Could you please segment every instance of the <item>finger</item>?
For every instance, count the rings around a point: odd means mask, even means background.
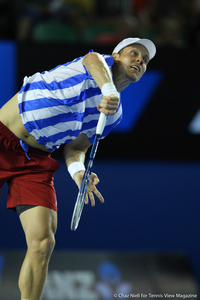
[[[89,202],[88,195],[86,195],[85,200],[85,201],[86,206]]]
[[[118,107],[119,101],[114,99],[112,100],[103,100],[103,98],[100,104],[101,107],[108,108]]]
[[[98,177],[95,173],[92,173],[91,176],[91,184],[96,186],[100,181]]]
[[[113,105],[107,104],[103,105],[105,104],[100,104],[100,108],[102,108],[106,109],[110,111],[116,111],[118,106],[119,105]]]
[[[104,96],[103,95],[102,100],[108,100],[109,102],[110,99],[114,100],[119,101],[119,98],[113,94],[113,95],[108,96]]]
[[[97,109],[101,112],[102,112],[107,115],[110,115],[115,114],[118,107],[119,103],[118,101],[114,101],[102,100],[102,102],[97,107]]]
[[[117,108],[112,110],[109,110],[101,107],[101,105],[98,105],[97,108],[98,111],[104,113],[106,115],[112,115],[116,113]]]
[[[89,192],[89,197],[91,202],[91,206],[94,207],[95,205],[95,201],[94,196],[92,192]]]
[[[96,187],[95,187],[93,191],[93,192],[100,201],[102,203],[104,203],[105,202],[103,197],[101,193],[98,191]]]
[[[100,110],[98,111],[104,113],[106,115],[112,115],[116,113],[116,109],[112,110],[110,110],[103,108],[97,109]]]

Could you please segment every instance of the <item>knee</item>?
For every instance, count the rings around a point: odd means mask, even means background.
[[[28,250],[35,262],[36,261],[37,261],[42,264],[47,264],[51,256],[51,254],[55,246],[55,240],[54,236],[48,236],[41,240],[37,241],[32,241],[28,246]]]
[[[46,257],[50,256],[55,246],[55,240],[54,236],[50,236],[52,237],[48,237],[43,240],[39,243],[38,251],[40,254],[41,255],[48,256]]]

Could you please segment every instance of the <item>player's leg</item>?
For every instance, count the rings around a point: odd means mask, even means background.
[[[41,206],[37,206],[23,212],[20,216],[20,220],[25,233],[27,245],[27,251],[26,256],[22,265],[19,278],[19,286],[21,293],[21,299],[40,300],[44,286],[48,269],[49,260],[55,244],[55,240],[54,236],[56,231],[57,225],[57,213],[50,209]]]

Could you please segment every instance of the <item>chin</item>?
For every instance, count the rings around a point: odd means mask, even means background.
[[[139,78],[138,78],[133,82],[138,82],[141,78],[140,76]]]
[[[139,77],[135,74],[127,74],[128,77],[130,81],[134,83],[135,82],[139,81],[141,77],[142,76]]]
[[[139,78],[135,76],[136,77],[130,76],[129,79],[132,80],[130,81],[134,83],[140,80],[140,78]]]

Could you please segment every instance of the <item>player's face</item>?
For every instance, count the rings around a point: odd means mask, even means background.
[[[114,57],[116,62],[121,64],[120,65],[120,71],[125,73],[129,80],[133,82],[137,82],[142,76],[145,72],[149,61],[149,55],[147,49],[143,46],[139,44],[133,44],[124,48],[121,54],[113,54]]]

